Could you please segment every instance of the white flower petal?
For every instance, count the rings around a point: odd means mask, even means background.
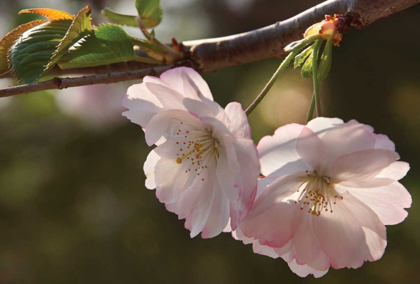
[[[156,191],[156,195],[162,203],[171,203],[175,201],[180,193],[175,190],[174,185],[177,180],[182,173],[181,167],[174,160],[168,159],[159,159],[156,165],[155,173]]]
[[[159,84],[151,83],[146,82],[145,85],[148,90],[156,96],[159,101],[162,105],[164,109],[176,109],[185,110],[185,106],[181,103],[184,98],[185,97],[173,90],[168,87]]]
[[[293,261],[288,263],[290,269],[296,274],[301,277],[306,277],[310,274],[313,274],[315,278],[319,278],[325,275],[328,271],[328,269],[323,271],[317,270],[307,265],[298,265],[295,259]]]
[[[228,158],[226,149],[219,149],[219,155],[217,163],[216,172],[217,180],[225,195],[231,202],[238,202],[241,192],[240,185],[238,185],[239,173],[240,167],[235,154],[234,156],[234,160]],[[236,167],[229,166],[235,163]],[[229,149],[230,151],[234,151],[234,149]]]
[[[257,183],[260,170],[257,152],[255,150],[255,145],[253,141],[249,139],[237,138],[236,142],[234,145],[234,147],[240,168],[238,175],[237,183],[234,186],[235,189],[238,188],[240,192],[240,199],[238,202],[238,204],[232,203],[232,205],[237,212],[237,216],[240,222],[245,219],[251,209],[255,199],[257,192]]]
[[[171,212],[177,214],[179,219],[183,219],[187,217],[191,212],[196,205],[197,201],[202,189],[205,185],[200,178],[195,178],[192,184],[178,196],[178,198],[175,202],[166,204],[166,209]]]
[[[300,134],[297,141],[296,146],[297,152],[302,160],[312,169],[309,170],[315,170],[320,168],[321,163],[324,158],[324,146],[321,140],[313,131],[308,128],[304,128]]]
[[[334,128],[341,127],[343,123],[344,124],[343,120],[336,118],[331,118],[319,117],[309,121],[306,127],[310,129],[320,137],[328,131]]]
[[[317,270],[323,271],[328,270],[330,264],[329,257],[324,252],[314,231],[314,225],[313,221],[317,217],[307,212],[307,209],[301,210],[299,205],[295,205],[293,209],[293,216],[291,222],[294,234],[293,239],[293,245],[298,264],[304,265],[306,264]]]
[[[253,241],[253,252],[258,254],[267,256],[275,259],[280,257],[274,248],[268,246],[262,245],[257,241]]]
[[[242,137],[246,138],[251,139],[251,131],[246,114],[245,113],[242,108],[241,104],[235,102],[231,103],[230,103],[226,106],[225,111],[230,121],[230,124],[229,129],[231,130],[232,134],[236,136],[237,137]]]
[[[381,257],[384,251],[386,244],[386,236],[385,227],[374,212],[370,208],[349,193],[344,195],[344,199],[337,201],[333,213],[322,214],[321,216],[313,218],[313,229],[324,252],[330,260],[332,268],[344,268],[342,267],[356,268],[360,267],[364,261],[374,261]],[[362,227],[370,229],[369,235],[366,234]],[[373,239],[367,239],[368,237]]]
[[[185,107],[189,112],[197,117],[214,117],[218,114],[214,112],[214,108],[210,105],[213,104],[217,104],[211,101],[210,100],[207,104],[201,101],[195,100],[193,100],[188,98],[183,100],[183,103]]]
[[[230,206],[229,199],[225,198],[223,194],[222,190],[215,181],[214,194],[213,198],[209,215],[201,234],[202,238],[211,238],[216,236],[220,234],[225,228],[229,221]]]
[[[304,171],[308,169],[308,167],[300,158],[296,150],[296,142],[304,126],[296,124],[291,124],[278,128],[275,132],[273,136],[264,136],[259,142],[257,147],[260,159],[261,167],[261,173],[266,176],[273,175],[273,177],[291,173],[297,171]]]
[[[213,166],[209,166],[208,171],[205,171],[206,174],[204,176],[205,182],[202,183],[201,189],[195,206],[190,215],[186,217],[186,224],[190,220],[191,224],[190,233],[191,238],[195,237],[202,231],[205,226],[210,214],[213,200],[215,196],[215,187],[214,171]],[[223,230],[223,228],[220,229]]]
[[[375,177],[378,178],[387,178],[395,180],[399,180],[403,178],[407,173],[410,168],[409,164],[405,162],[397,161],[392,163],[387,167],[385,168]]]
[[[127,117],[132,122],[140,125],[144,128],[147,124],[150,119],[163,107],[159,101],[154,94],[153,94],[146,88],[145,84],[137,84],[128,88],[127,93],[122,100],[122,105],[129,110],[122,114]]]
[[[201,127],[196,117],[187,112],[180,110],[165,110],[167,111],[162,111],[157,114],[151,119],[147,125],[146,130],[145,128],[146,136],[145,134],[146,141],[149,146],[154,144],[163,136],[165,132],[167,132],[172,122],[175,120],[178,122],[182,122],[200,129]]]
[[[146,188],[150,189],[154,189],[156,188],[155,177],[155,169],[156,165],[160,158],[160,157],[156,152],[152,150],[149,154],[144,165],[144,172],[146,176]]]
[[[297,206],[295,204],[283,202],[285,203],[280,203],[274,206],[255,217],[247,217],[239,226],[242,231],[244,236],[248,238],[255,238],[260,244],[276,248],[280,248],[286,245],[293,236],[294,234],[291,223],[294,210]]]
[[[392,183],[391,179],[377,178],[375,178],[383,169],[391,165],[394,161],[398,159],[399,155],[395,152],[387,150],[377,149],[371,149],[352,153],[339,157],[332,164],[330,172],[330,176],[333,182],[339,181],[347,186],[358,187],[376,187],[378,180],[387,183]]]
[[[338,127],[326,132],[321,138],[325,149],[328,151],[324,157],[323,162],[323,169],[328,171],[328,168],[334,160],[341,156],[358,151],[374,148],[375,143],[375,139],[373,135],[365,129],[365,127],[361,124],[345,124],[341,127]],[[321,173],[327,175],[329,173]]]
[[[383,149],[388,150],[395,151],[395,144],[385,135],[380,134],[376,134],[374,135],[375,139],[375,149]]]
[[[347,190],[354,196],[369,206],[378,216],[382,223],[386,225],[392,225],[400,223],[407,217],[408,213],[404,208],[408,208],[411,206],[412,200],[411,196],[405,188],[405,187],[398,182],[393,183],[384,187],[372,188],[348,188],[340,185],[336,187],[342,192]]]
[[[297,173],[291,174],[277,178],[272,183],[268,185],[255,202],[249,217],[254,217],[262,213],[272,207],[282,202],[286,198],[296,193],[301,185],[303,180],[306,176],[306,173],[298,172]],[[261,183],[262,179],[257,182]]]
[[[193,98],[197,96],[196,92],[191,93],[191,89],[185,87],[192,87],[193,85],[198,89],[202,96],[210,100],[214,100],[213,99],[211,92],[207,84],[203,79],[194,69],[186,67],[181,67],[172,69],[163,73],[160,77],[164,81],[180,94],[184,94],[188,97]]]

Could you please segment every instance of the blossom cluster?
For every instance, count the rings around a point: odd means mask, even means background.
[[[330,268],[358,268],[366,261],[375,261],[382,257],[386,246],[386,225],[392,225],[402,222],[409,214],[403,209],[411,207],[411,197],[405,187],[398,182],[409,170],[409,164],[400,161],[393,142],[385,135],[375,134],[373,128],[353,120],[345,123],[341,119],[318,117],[305,125],[291,124],[278,128],[273,135],[263,137],[256,147],[251,137],[251,130],[245,113],[239,103],[230,103],[224,109],[215,102],[208,86],[198,73],[189,68],[181,67],[163,73],[160,77],[145,77],[142,83],[129,87],[122,104],[129,110],[122,114],[143,128],[147,145],[157,145],[149,154],[144,165],[147,189],[156,189],[156,197],[165,205],[167,210],[177,214],[180,219],[185,219],[185,225],[193,237],[199,234],[204,238],[214,237],[224,231],[232,232],[234,238],[246,244],[252,244],[254,252],[274,258],[282,257],[294,273],[302,277],[312,274],[316,277],[322,277]]]

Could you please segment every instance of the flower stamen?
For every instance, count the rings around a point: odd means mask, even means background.
[[[296,204],[301,203],[300,210],[303,210],[305,206],[309,206],[307,212],[315,216],[320,216],[322,212],[329,212],[333,213],[333,204],[336,204],[337,200],[343,200],[343,197],[338,194],[334,187],[330,182],[329,177],[318,176],[317,172],[310,173],[306,170],[307,175],[307,179],[300,184],[297,192],[301,192],[300,193],[297,199],[294,203]]]
[[[189,161],[195,175],[200,176],[207,168],[207,163],[213,158],[217,158],[219,156],[218,147],[219,142],[212,135],[212,130],[207,127],[201,130],[193,129],[182,123],[183,124],[179,129],[177,126],[174,138],[181,139],[175,142],[177,146],[176,161],[177,164],[181,164]],[[187,168],[186,173],[191,172],[191,168]],[[184,145],[183,148],[177,148],[179,146]],[[200,180],[204,181],[204,177]],[[188,127],[186,130],[185,127]]]

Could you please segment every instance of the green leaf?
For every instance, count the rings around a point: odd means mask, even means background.
[[[111,22],[120,25],[122,25],[134,27],[138,27],[138,23],[136,19],[136,16],[127,15],[116,13],[107,8],[105,8],[100,12]]]
[[[142,25],[146,29],[152,28],[156,26],[161,22],[162,18],[162,11],[160,3],[160,0],[136,0],[136,1],[135,5],[141,20]]]
[[[332,62],[332,54],[333,40],[329,39],[326,44],[322,54],[319,69],[319,76],[321,80],[322,80],[326,79],[330,71]]]
[[[63,11],[53,9],[45,8],[32,8],[34,9],[30,9],[22,10],[18,13],[20,14],[34,13],[40,15],[41,15],[47,18],[51,21],[60,20],[73,20],[74,18],[73,16]]]
[[[151,59],[137,57],[134,52],[131,38],[121,27],[111,24],[108,24],[97,27],[94,31],[94,33],[89,35],[80,42],[80,46],[74,50],[70,50],[68,54],[62,57],[58,63],[61,69],[65,69],[91,67],[110,64],[114,63],[134,60],[152,63],[156,63],[158,61]]]
[[[91,11],[88,5],[85,9],[80,10],[76,17],[74,19],[72,23],[64,37],[61,41],[50,60],[48,64],[45,68],[40,76],[41,77],[48,73],[55,65],[64,53],[79,40],[89,34],[92,30],[90,19]]]
[[[15,41],[25,32],[30,29],[46,22],[46,20],[36,20],[38,21],[34,21],[27,23],[23,24],[13,30],[3,37],[0,42],[0,74],[7,72],[9,69],[8,62],[8,58],[7,58],[9,50],[12,46]]]
[[[296,68],[302,65],[312,53],[312,46],[310,46],[307,48],[295,57],[294,66],[294,68]]]
[[[305,78],[310,78],[312,75],[313,56],[313,53],[312,51],[309,57],[306,61],[302,68],[301,73],[302,77]],[[312,47],[311,48],[312,50]]]
[[[47,22],[32,28],[25,32],[18,38],[10,49],[9,57],[9,61],[12,72],[19,81],[23,83],[29,83],[36,82],[49,62],[58,45],[66,34],[72,22],[71,20],[59,20],[57,21]]]

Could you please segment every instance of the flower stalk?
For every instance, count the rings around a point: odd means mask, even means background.
[[[323,116],[322,115],[321,108],[321,104],[319,90],[321,79],[319,75],[318,74],[318,61],[319,51],[322,45],[323,41],[322,39],[318,39],[314,44],[312,47],[312,51],[313,55],[312,60],[312,66],[313,88],[313,93],[309,109],[307,118],[307,122],[309,122],[313,117],[315,107],[316,109],[316,113],[317,117]]]
[[[288,56],[282,62],[278,68],[265,86],[261,92],[256,98],[248,107],[245,112],[248,116],[258,105],[264,98],[269,91],[280,75],[289,65],[293,58],[305,47],[310,44],[319,39],[319,35],[313,35],[296,42],[294,42],[286,47],[285,50],[290,52]]]

